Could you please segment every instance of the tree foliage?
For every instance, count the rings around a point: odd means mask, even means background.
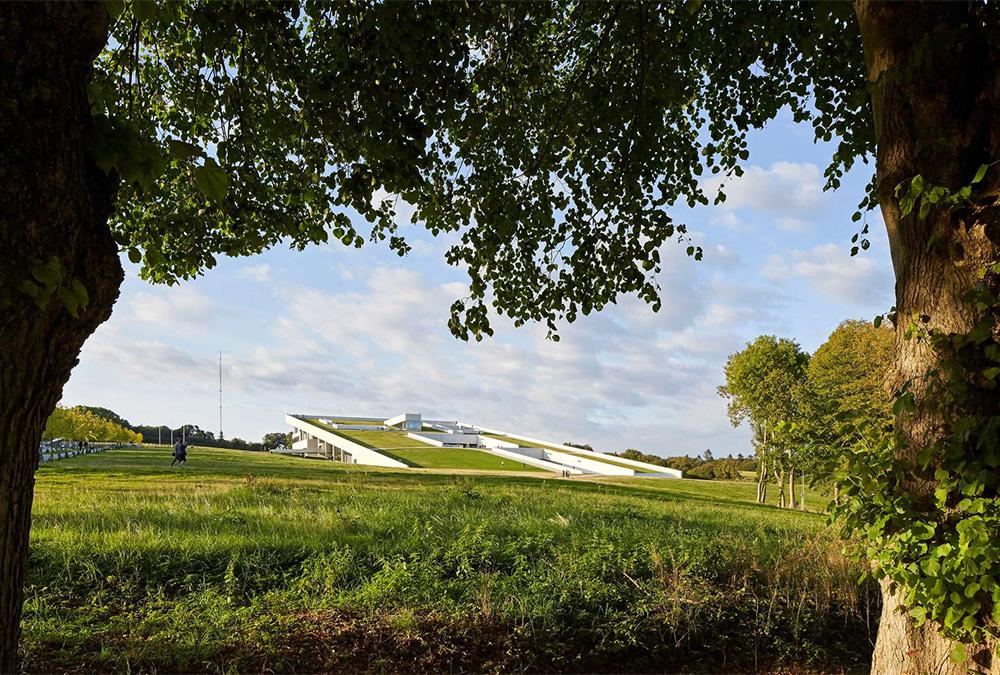
[[[804,400],[806,376],[809,361],[809,357],[795,341],[764,334],[749,344],[742,351],[730,356],[725,367],[725,384],[717,390],[728,402],[727,410],[731,423],[736,426],[748,420],[757,436],[769,433],[782,421],[791,422],[799,417],[799,412]]]
[[[265,433],[262,440],[262,446],[264,450],[270,450],[279,447],[291,447],[291,434],[286,432]]]
[[[97,416],[105,419],[119,426],[135,431],[128,421],[113,411],[104,407],[94,406],[78,405],[73,408],[79,410],[91,413]]]
[[[841,323],[811,357],[808,372],[808,394],[802,424],[811,448],[808,458],[814,477],[828,476],[841,467],[846,450],[862,441],[872,428],[884,431],[892,425],[892,398],[888,380],[895,333],[889,328],[858,320],[849,320]]]
[[[857,34],[849,6],[779,3],[339,3],[187,2],[114,4],[110,46],[99,59],[90,92],[96,124],[93,147],[101,166],[124,179],[113,221],[117,239],[149,280],[170,283],[214,266],[218,255],[247,255],[285,241],[294,247],[335,240],[352,247],[374,239],[404,254],[406,226],[396,221],[399,202],[413,205],[413,220],[434,233],[455,233],[446,259],[469,273],[469,295],[454,304],[450,329],[463,338],[491,333],[488,311],[509,315],[515,322],[572,320],[632,292],[660,309],[660,246],[671,239],[685,240],[685,227],[665,212],[672,204],[703,204],[725,195],[704,194],[703,172],[735,176],[748,156],[746,134],[789,106],[797,120],[811,122],[818,140],[842,139],[826,173],[831,187],[854,162],[871,154],[874,139]],[[701,248],[686,243],[688,254],[700,259]]]
[[[96,414],[81,406],[73,408],[57,407],[47,421],[43,437],[46,440],[60,439],[73,441],[138,443],[143,441],[142,435]]]
[[[907,380],[893,398],[893,413],[903,420],[925,421],[931,413],[941,426],[939,439],[912,453],[913,441],[904,434],[869,431],[847,454],[843,475],[848,499],[837,511],[844,535],[855,538],[855,552],[902,589],[903,603],[918,626],[934,621],[948,638],[977,643],[1000,636],[1000,420],[992,407],[1000,374],[1000,348],[993,333],[1000,306],[996,290],[983,284],[969,292],[969,304],[988,310],[969,331],[946,331],[927,327],[919,316],[905,325],[904,338],[934,351],[939,361],[919,381]],[[964,647],[958,643],[953,654],[954,660],[964,661]]]

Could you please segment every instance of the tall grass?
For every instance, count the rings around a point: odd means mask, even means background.
[[[855,585],[861,570],[844,559],[820,516],[748,504],[737,487],[683,481],[600,482],[493,476],[447,476],[340,467],[330,463],[235,451],[194,449],[186,469],[170,471],[168,452],[130,449],[63,461],[38,471],[22,654],[28,670],[258,671],[265,670],[605,670],[751,670],[778,667],[836,670],[863,668],[869,656],[878,596],[871,587]]]

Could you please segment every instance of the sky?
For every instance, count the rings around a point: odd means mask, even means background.
[[[224,259],[201,278],[172,287],[150,285],[137,277],[137,267],[123,259],[127,277],[112,317],[88,340],[63,394],[62,404],[107,406],[134,424],[194,425],[218,433],[218,358],[222,352],[224,399],[222,428],[225,436],[258,441],[265,433],[284,430],[285,412],[388,417],[403,412],[420,412],[427,418],[458,420],[560,442],[588,443],[601,450],[637,449],[662,456],[752,453],[748,429],[731,427],[718,391],[727,357],[762,333],[792,338],[812,353],[845,318],[871,319],[893,305],[891,262],[880,216],[869,213],[872,248],[852,259],[850,239],[858,227],[850,220],[872,169],[859,163],[835,193],[823,193],[823,173],[834,147],[813,143],[811,129],[782,116],[752,136],[744,177],[726,181],[724,205],[673,212],[706,254],[696,263],[675,243],[663,247],[663,308],[655,314],[642,302],[630,297],[560,329],[560,342],[546,340],[544,326],[495,323],[496,336],[478,343],[453,339],[447,327],[450,303],[466,294],[464,272],[443,262],[448,243],[412,226],[404,229],[414,250],[403,258],[371,242],[359,250],[334,243],[299,252],[280,247],[252,258]]]

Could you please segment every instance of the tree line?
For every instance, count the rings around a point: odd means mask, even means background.
[[[700,456],[692,456],[663,457],[643,452],[633,448],[629,448],[622,451],[609,453],[623,458],[652,464],[682,471],[685,478],[693,478],[723,480],[746,480],[746,475],[757,471],[757,460],[752,457],[744,457],[741,453],[734,457],[716,458],[709,448]]]
[[[728,402],[728,417],[734,427],[749,422],[757,463],[757,502],[766,503],[771,484],[777,488],[776,502],[779,506],[793,508],[804,504],[804,486],[828,485],[838,502],[845,453],[860,442],[868,431],[888,428],[892,422],[892,399],[885,385],[893,349],[894,330],[867,321],[849,320],[841,323],[812,356],[793,340],[767,335],[760,336],[729,357],[725,367],[725,384],[717,390]]]
[[[269,450],[282,445],[290,445],[290,434],[279,432],[265,434],[261,441],[248,441],[238,437],[229,439],[219,438],[211,431],[202,429],[196,424],[185,424],[175,427],[164,425],[134,425],[113,411],[104,407],[80,405],[73,408],[137,434],[147,443],[167,443],[181,439],[189,444],[210,447],[255,451]]]
[[[57,407],[48,418],[43,435],[43,440],[49,441],[59,439],[74,441],[140,443],[143,441],[143,436],[125,425],[120,424],[108,418],[94,413],[81,405],[73,408]]]

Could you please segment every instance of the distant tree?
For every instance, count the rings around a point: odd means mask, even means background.
[[[671,468],[679,468],[670,463],[672,459],[642,452],[633,448],[629,448],[617,453],[612,452],[608,454],[616,455],[624,458]]]
[[[571,442],[566,441],[562,444],[568,446],[586,450],[593,451],[593,447],[589,444],[583,444]]]
[[[263,435],[262,446],[264,450],[269,450],[280,446],[287,447],[291,447],[291,434],[286,432],[274,432]]]
[[[850,320],[841,323],[815,352],[809,362],[807,403],[803,423],[812,440],[810,461],[815,476],[829,476],[841,466],[844,450],[857,444],[869,427],[887,428],[892,422],[892,401],[887,380],[893,351],[894,331],[887,327],[877,327],[868,321]]]
[[[99,416],[79,405],[78,407],[68,408],[57,407],[47,421],[43,436],[45,440],[61,439],[73,441],[91,441],[136,443],[142,441],[142,435],[130,429],[115,423],[105,417]]]
[[[215,440],[214,432],[201,429],[198,425],[190,424],[185,424],[180,427],[177,432],[181,434],[187,441],[193,443],[210,442]]]
[[[716,480],[744,480],[742,473],[742,466],[737,460],[728,458],[706,461],[690,470],[685,474],[689,477]]]
[[[779,504],[785,505],[784,490],[784,477],[787,472],[794,482],[794,469],[789,458],[776,443],[774,433],[780,423],[798,419],[805,392],[806,375],[809,357],[794,341],[765,334],[747,345],[744,350],[730,356],[725,367],[725,384],[717,390],[728,402],[728,416],[734,427],[748,421],[752,429],[759,469],[757,501],[763,504],[766,500],[766,490],[770,471],[775,470],[779,491]]]
[[[126,428],[131,429],[132,425],[126,420],[114,412],[106,408],[93,406],[78,405],[74,408],[84,410],[104,419],[106,419],[119,426]]]
[[[714,460],[713,452],[709,449],[706,449],[702,455],[702,459],[706,462],[710,462]]]

